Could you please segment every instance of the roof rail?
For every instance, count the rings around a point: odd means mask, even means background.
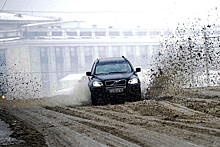
[[[124,58],[127,62],[127,57],[126,59],[123,55],[122,58]]]
[[[99,58],[98,59],[97,57],[96,62],[99,63]]]

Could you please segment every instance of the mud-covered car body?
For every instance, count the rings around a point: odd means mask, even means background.
[[[119,102],[132,101],[136,101],[141,99],[141,94],[140,81],[138,77],[137,72],[140,72],[141,70],[140,68],[136,68],[136,70],[134,70],[130,62],[124,57],[119,57],[115,58],[109,58],[97,59],[94,63],[92,67],[91,72],[85,72],[88,77],[89,81],[88,85],[91,93],[91,97],[92,103],[93,105]]]

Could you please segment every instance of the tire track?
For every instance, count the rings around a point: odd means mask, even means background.
[[[210,113],[205,110],[214,109],[218,112],[219,102],[210,100],[204,101],[203,99],[177,98],[171,97],[167,99],[151,100],[147,100],[119,105],[93,106],[61,106],[43,105],[44,107],[37,106],[41,104],[29,105],[25,104],[25,107],[21,104],[16,107],[16,101],[13,107],[7,106],[10,113],[18,117],[37,129],[40,133],[44,135],[46,142],[48,146],[123,146],[175,146],[211,146],[216,147],[220,146],[220,119],[215,112]]]
[[[32,123],[34,127],[38,128],[42,134],[46,136],[45,138],[46,138],[48,146],[107,146],[130,146],[137,147],[138,145],[129,142],[125,140],[108,133],[101,131],[91,127],[85,125],[79,122],[83,120],[83,119],[63,114],[42,108],[38,108],[33,111],[33,109],[20,109],[15,111],[19,112],[19,111],[23,113],[18,113],[19,117],[30,123]]]
[[[182,122],[178,119],[174,121],[161,120],[161,119],[150,116],[142,116],[134,114],[128,114],[109,110],[105,110],[104,111],[105,107],[97,107],[93,108],[87,107],[89,108],[79,108],[74,110],[75,111],[80,111],[77,109],[80,109],[81,113],[86,113],[82,111],[86,111],[88,113],[92,112],[98,115],[105,116],[109,118],[109,119],[113,119],[121,122],[133,125],[137,125],[139,126],[155,132],[166,134],[172,136],[178,136],[178,138],[180,138],[192,141],[198,140],[197,143],[200,144],[208,144],[206,143],[212,144],[215,140],[219,140],[220,133],[220,129],[218,128],[212,128],[209,126],[219,126],[217,122],[212,122],[212,124],[209,120],[209,125],[206,126],[206,123],[198,123],[200,120],[193,122],[188,120],[188,122]],[[216,141],[218,142],[216,143],[220,145],[220,141]],[[188,138],[185,137],[187,136]]]
[[[179,146],[197,146],[196,144],[192,143],[185,139],[185,141],[183,138],[181,139],[175,136],[159,133],[135,124],[122,122],[105,115],[102,110],[99,111],[103,114],[96,114],[92,112],[88,112],[83,110],[79,110],[78,108],[68,108],[67,112],[66,109],[55,107],[57,108],[48,108],[61,113],[66,113],[66,114],[75,116],[81,118],[85,119],[83,120],[79,120],[79,122],[92,127],[100,129],[100,130],[108,132],[116,135],[120,137],[125,138],[132,141],[133,142],[137,142],[139,145],[144,146],[148,145],[149,146]],[[162,128],[164,126],[160,126],[158,129]],[[91,110],[90,106],[88,111],[92,111]],[[169,128],[170,130],[174,128]]]

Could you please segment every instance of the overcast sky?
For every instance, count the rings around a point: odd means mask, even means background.
[[[220,0],[155,0],[0,0],[0,9],[4,10],[29,11],[33,11],[31,14],[39,16],[42,15],[50,15],[62,17],[63,20],[82,20],[87,21],[93,24],[102,25],[116,25],[128,27],[133,26],[156,27],[154,28],[163,27],[161,28],[175,26],[179,22],[183,22],[189,20],[187,19],[200,18],[204,22],[210,23],[210,21],[214,19],[218,19],[219,12],[220,6]],[[58,13],[44,13],[38,11],[53,11]]]

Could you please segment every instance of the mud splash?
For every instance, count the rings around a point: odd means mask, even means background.
[[[79,80],[74,83],[73,82],[74,87],[72,87],[57,91],[52,94],[53,96],[46,99],[51,103],[57,105],[89,105],[91,103],[90,96],[90,92],[88,86],[88,78],[85,76],[84,76]]]

